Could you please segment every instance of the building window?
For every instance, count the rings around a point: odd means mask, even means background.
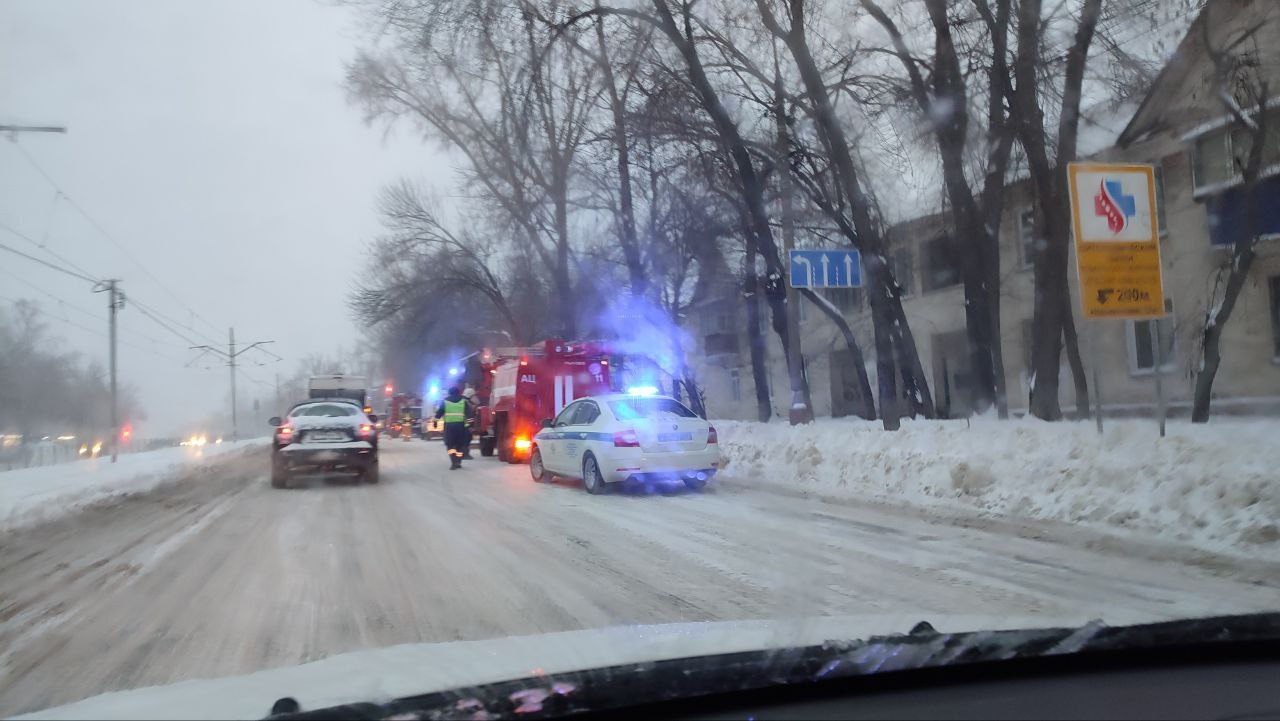
[[[924,280],[924,288],[926,292],[940,289],[959,284],[961,280],[960,268],[953,241],[950,237],[944,235],[929,241],[924,246],[926,258]]]
[[[1035,225],[1035,206],[1029,206],[1019,213],[1018,220],[1018,236],[1022,268],[1029,268],[1033,266],[1036,251],[1042,244],[1041,239],[1037,236]]]
[[[736,368],[732,368],[729,372],[730,380],[730,391],[732,400],[736,402],[741,401],[741,376],[740,369]]]
[[[714,308],[707,311],[703,317],[703,334],[727,333],[733,331],[733,316],[731,310],[720,308]]]
[[[913,289],[913,281],[914,267],[912,251],[908,248],[901,248],[892,252],[889,260],[891,273],[901,288],[903,297],[911,296]]]
[[[1195,139],[1195,184],[1197,191],[1238,181],[1247,162],[1252,144],[1252,133],[1244,127],[1233,124],[1207,133]],[[1264,169],[1280,162],[1280,112],[1273,110],[1268,113],[1267,124],[1268,131],[1263,152],[1262,164]]]
[[[1269,297],[1273,336],[1273,359],[1280,363],[1280,276],[1272,276],[1268,279],[1269,291]]]
[[[1224,128],[1205,135],[1196,140],[1195,184],[1197,189],[1224,183],[1234,175],[1231,166],[1229,144],[1230,132]]]
[[[1166,315],[1160,319],[1129,321],[1127,327],[1130,373],[1136,375],[1151,374],[1156,364],[1155,341],[1153,334],[1153,327],[1159,336],[1161,352],[1161,371],[1167,373],[1175,368],[1176,342],[1176,323],[1171,299],[1165,299]]]

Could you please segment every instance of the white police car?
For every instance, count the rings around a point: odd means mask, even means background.
[[[720,461],[717,434],[715,428],[673,398],[655,395],[653,389],[636,389],[629,393],[584,397],[570,404],[554,419],[543,422],[543,428],[534,437],[530,460],[531,476],[539,483],[553,476],[582,479],[587,492],[597,494],[606,490],[608,484],[630,480],[680,479],[691,488],[702,488],[715,473]]]

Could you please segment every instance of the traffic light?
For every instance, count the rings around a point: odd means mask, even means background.
[[[393,384],[387,383],[384,389],[386,395],[388,396],[392,395],[393,391]]]

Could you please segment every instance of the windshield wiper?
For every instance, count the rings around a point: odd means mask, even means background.
[[[357,703],[310,711],[300,710],[294,698],[280,698],[269,718],[305,719],[472,718],[545,718],[642,706],[675,700],[780,687],[800,686],[919,670],[1095,654],[1099,656],[1132,651],[1157,652],[1171,661],[1183,653],[1201,656],[1213,647],[1236,648],[1260,644],[1273,654],[1280,639],[1280,613],[1173,621],[1126,627],[1110,627],[1097,621],[1075,628],[940,633],[923,621],[908,634],[870,638],[862,641],[830,641],[822,645],[722,654],[601,668],[507,681],[398,699],[387,703]]]

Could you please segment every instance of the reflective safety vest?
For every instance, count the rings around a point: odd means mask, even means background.
[[[446,423],[461,423],[465,422],[465,408],[466,404],[465,400],[453,401],[446,400],[443,402],[444,410],[443,421]]]

